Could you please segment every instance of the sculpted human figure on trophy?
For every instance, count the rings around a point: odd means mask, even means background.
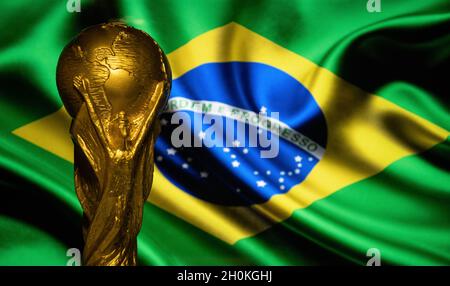
[[[73,118],[70,132],[74,143],[75,154],[75,188],[84,212],[83,233],[85,244],[83,252],[83,264],[88,265],[136,265],[137,249],[136,238],[141,226],[142,220],[143,205],[151,189],[153,169],[153,147],[159,131],[158,115],[164,107],[170,90],[171,80],[170,68],[165,56],[155,41],[145,33],[120,23],[110,23],[90,27],[83,31],[70,43],[66,46],[59,59],[57,74],[58,89],[67,111]]]

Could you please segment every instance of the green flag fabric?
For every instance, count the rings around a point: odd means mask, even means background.
[[[80,1],[81,12],[68,12],[66,1],[47,0],[33,1],[18,0],[0,2],[0,109],[0,265],[67,265],[69,248],[82,248],[81,223],[82,212],[74,190],[72,154],[68,131],[69,120],[64,114],[55,81],[56,64],[61,51],[68,41],[87,26],[117,19],[148,33],[162,46],[173,68],[175,81],[191,70],[210,62],[258,62],[275,67],[301,82],[311,93],[324,114],[328,134],[325,155],[304,181],[284,193],[239,209],[233,216],[232,208],[202,201],[182,191],[161,172],[155,176],[154,191],[145,206],[143,225],[138,238],[139,264],[146,265],[364,265],[371,258],[367,253],[372,248],[379,250],[382,265],[448,265],[450,261],[450,122],[448,99],[450,89],[447,80],[450,69],[450,2],[445,0],[381,0],[381,12],[368,12],[366,0],[247,0],[152,0]]]

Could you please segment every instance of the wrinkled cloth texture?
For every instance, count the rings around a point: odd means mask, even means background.
[[[365,1],[342,0],[338,1],[312,0],[279,1],[207,0],[183,1],[172,0],[150,1],[82,1],[81,13],[68,13],[64,1],[43,0],[38,3],[20,0],[0,2],[0,109],[0,265],[67,265],[66,249],[82,247],[82,212],[74,190],[73,164],[13,134],[16,129],[55,112],[63,107],[55,85],[55,69],[60,52],[73,36],[87,26],[118,18],[153,35],[167,55],[201,34],[231,22],[235,22],[330,71],[349,83],[386,100],[446,130],[450,130],[448,73],[450,61],[450,3],[444,0],[416,1],[404,0],[382,1],[382,13],[367,13]],[[373,176],[345,187],[305,208],[297,210],[287,219],[258,234],[230,245],[150,203],[145,203],[143,223],[138,240],[139,263],[143,265],[304,265],[351,264],[364,265],[369,258],[365,253],[372,247],[381,248],[382,265],[448,265],[450,261],[450,141],[446,139],[427,150],[400,159]],[[398,140],[407,140],[398,121],[394,118],[381,127]],[[363,157],[357,167],[363,168],[377,162],[365,162]],[[368,99],[357,104],[371,105]],[[341,91],[336,90],[336,99]]]

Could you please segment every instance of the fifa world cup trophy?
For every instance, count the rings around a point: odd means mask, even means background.
[[[112,22],[89,27],[76,36],[64,49],[60,56],[56,73],[58,90],[67,111],[73,119],[70,130],[74,146],[74,161],[75,189],[83,210],[83,234],[84,240],[83,265],[137,265],[137,238],[142,222],[143,206],[149,194],[152,184],[154,144],[159,131],[158,116],[166,104],[171,85],[171,71],[166,57],[156,42],[148,34],[119,22]]]

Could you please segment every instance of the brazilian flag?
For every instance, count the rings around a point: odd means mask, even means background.
[[[73,147],[69,134],[70,119],[58,95],[55,78],[57,60],[65,44],[85,27],[118,19],[151,35],[165,51],[173,71],[173,88],[167,107],[161,118],[162,131],[155,148],[155,170],[152,190],[144,209],[143,225],[138,238],[139,263],[143,265],[365,265],[376,257],[382,265],[450,265],[450,128],[448,75],[450,71],[450,2],[446,0],[141,0],[104,1],[19,0],[0,2],[0,265],[67,265],[69,248],[82,248],[81,223],[82,211],[74,191],[73,168]],[[234,118],[250,128],[254,114],[278,112],[279,117],[273,120],[280,128],[277,156],[261,158],[261,147],[250,147],[237,130],[232,146],[187,148],[172,145],[171,136],[175,128],[172,115],[182,111],[189,117],[213,115],[224,121]],[[204,138],[206,125],[202,121],[192,136]]]

